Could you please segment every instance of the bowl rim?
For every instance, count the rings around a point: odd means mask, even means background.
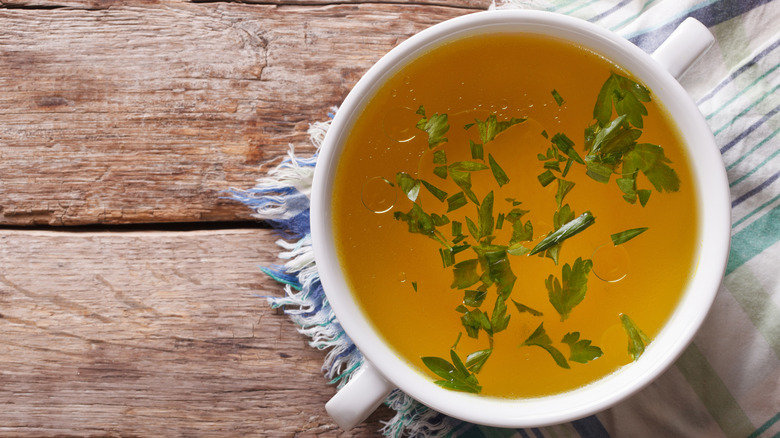
[[[350,92],[337,112],[320,149],[312,186],[311,205],[311,231],[314,254],[323,288],[342,327],[368,361],[387,379],[410,396],[437,411],[469,422],[500,427],[538,427],[575,420],[603,410],[634,394],[664,372],[685,350],[708,314],[726,269],[730,239],[730,198],[726,173],[712,134],[704,118],[681,85],[648,54],[621,37],[594,24],[572,17],[550,12],[523,10],[501,10],[480,12],[450,19],[417,33],[394,48],[369,69]],[[677,124],[691,156],[691,165],[697,189],[700,217],[700,243],[697,266],[681,299],[670,318],[640,359],[597,381],[580,388],[559,394],[529,399],[502,399],[455,392],[441,388],[398,356],[385,344],[351,297],[348,284],[339,267],[340,263],[331,229],[332,217],[329,200],[339,156],[350,128],[362,108],[387,78],[412,59],[444,42],[488,31],[539,33],[569,40],[596,52],[629,71],[650,88]]]

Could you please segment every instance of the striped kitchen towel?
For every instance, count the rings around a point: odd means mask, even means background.
[[[780,79],[780,0],[505,0],[492,6],[497,9],[521,8],[546,10],[576,16],[622,35],[650,53],[687,17],[694,17],[706,25],[716,37],[716,44],[680,79],[708,121],[727,167],[732,199],[732,246],[725,278],[709,316],[693,343],[665,374],[636,395],[606,411],[568,424],[529,429],[498,429],[459,422],[432,411],[396,391],[386,402],[397,412],[382,431],[388,436],[534,437],[711,437],[780,438],[780,270],[777,266],[780,261],[780,140],[776,136],[780,128],[778,84]],[[261,180],[254,189],[233,191],[233,197],[254,209],[258,218],[269,220],[278,228],[294,232],[298,241],[280,241],[287,264],[265,270],[286,286],[287,296],[269,300],[272,306],[286,306],[291,317],[312,340],[312,347],[329,350],[323,370],[331,381],[343,381],[362,364],[362,358],[331,313],[318,278],[308,235],[308,189],[316,157],[301,159],[291,155],[280,167]],[[329,124],[312,124],[312,138],[317,146]]]

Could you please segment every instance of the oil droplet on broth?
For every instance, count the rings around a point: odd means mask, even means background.
[[[381,176],[377,176],[369,179],[365,182],[362,188],[361,197],[363,205],[371,211],[375,213],[384,213],[390,211],[393,207],[397,199],[397,192],[391,182]]]
[[[400,272],[397,277],[399,282],[402,283],[403,283],[407,281],[407,277],[405,272]]]
[[[418,132],[416,125],[421,116],[411,109],[407,108],[397,107],[389,110],[385,115],[383,122],[383,129],[386,136],[390,139],[397,142],[402,143],[410,141],[415,138]]]
[[[593,253],[591,258],[593,262],[592,272],[600,279],[607,282],[616,282],[625,278],[628,273],[630,265],[630,259],[628,254],[624,247],[619,245],[606,244],[597,248]]]

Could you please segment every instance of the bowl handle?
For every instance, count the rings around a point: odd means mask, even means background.
[[[348,430],[365,420],[385,399],[396,386],[385,379],[369,362],[365,361],[361,367],[352,375],[348,383],[341,388],[326,404],[326,410],[340,428]]]
[[[694,18],[688,17],[683,21],[661,45],[656,50],[651,56],[661,64],[664,68],[676,78],[678,78],[702,55],[707,51],[714,41],[714,37],[710,31],[700,22]]]

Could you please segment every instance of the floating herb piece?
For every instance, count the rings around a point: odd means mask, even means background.
[[[522,313],[526,312],[529,313],[534,316],[543,316],[543,313],[536,310],[523,304],[519,303],[516,301],[512,300],[516,307],[519,312]]]
[[[509,178],[504,171],[495,160],[491,154],[488,155],[489,164],[495,179],[499,186],[501,187],[509,182]]]
[[[477,351],[472,353],[467,356],[465,364],[468,370],[476,374],[480,372],[485,363],[492,353],[492,348],[486,349]]]
[[[564,100],[558,92],[557,90],[553,89],[551,92],[552,95],[558,106],[562,106],[564,102]]]
[[[416,113],[422,116],[415,127],[428,133],[428,144],[431,149],[443,143],[449,140],[444,136],[449,129],[448,118],[447,114],[435,114],[429,118],[426,118],[425,110],[423,106],[420,106]]]
[[[483,160],[484,158],[484,152],[483,145],[478,143],[476,143],[470,140],[469,142],[470,144],[471,155],[472,159],[476,159]]]
[[[453,390],[471,393],[478,393],[482,390],[475,375],[469,372],[453,348],[450,352],[452,363],[440,357],[422,357],[421,360],[426,367],[436,375],[442,379],[434,382],[438,385]]]
[[[487,290],[466,290],[464,294],[464,298],[463,303],[468,306],[473,307],[480,307],[484,301],[487,295]]]
[[[495,114],[491,114],[486,120],[475,119],[479,132],[480,139],[484,145],[495,139],[496,136],[512,126],[526,121],[526,118],[512,118],[506,121],[498,121]],[[466,129],[467,129],[474,125],[467,125]]]
[[[505,217],[504,213],[499,213],[496,218],[496,222],[495,229],[498,230],[502,229],[504,220],[505,220]]]
[[[623,173],[632,173],[636,170],[641,171],[648,179],[658,192],[674,192],[679,191],[680,183],[679,177],[674,170],[667,164],[672,162],[665,157],[664,150],[659,146],[646,143],[641,144],[637,144],[631,151],[626,154],[626,160],[623,169]]]
[[[599,347],[591,345],[591,341],[586,339],[580,339],[580,332],[574,332],[572,333],[567,333],[563,338],[561,342],[570,345],[570,350],[569,361],[571,361],[585,364],[602,356],[603,352]]]
[[[562,269],[561,280],[551,274],[545,281],[545,286],[548,291],[549,300],[561,317],[561,321],[566,320],[573,309],[576,306],[583,300],[587,291],[587,286],[588,276],[592,267],[592,261],[588,259],[577,258],[573,265],[565,264]]]
[[[477,340],[480,328],[484,330],[490,335],[492,334],[492,328],[489,320],[486,314],[479,309],[468,310],[466,309],[461,317],[461,322],[466,330],[468,336]]]
[[[473,236],[478,240],[492,235],[494,224],[493,211],[494,195],[492,191],[485,196],[479,208],[479,237]]]
[[[466,205],[468,201],[464,192],[459,192],[447,198],[448,207],[447,211],[448,213]]]
[[[507,308],[505,299],[500,296],[496,299],[492,314],[490,320],[493,333],[497,333],[502,331],[506,329],[509,323],[511,315],[507,315]]]
[[[620,314],[620,318],[625,331],[626,331],[628,338],[628,352],[635,362],[643,353],[650,340],[638,327],[635,323],[628,315]]]
[[[449,172],[452,179],[461,189],[469,199],[479,206],[479,202],[476,196],[471,189],[472,185],[470,172],[479,171],[488,169],[488,166],[482,163],[471,161],[459,161],[449,165]]]
[[[422,185],[432,194],[440,201],[444,201],[447,199],[448,193],[438,188],[425,180],[421,180]],[[419,192],[419,186],[418,189]]]
[[[404,172],[398,172],[396,175],[396,181],[404,193],[412,202],[416,201],[419,193],[420,185],[420,181],[414,178],[408,174]]]
[[[477,273],[478,259],[470,259],[458,263],[453,266],[453,272],[454,278],[450,288],[465,289],[475,284],[480,280],[480,275]]]
[[[526,221],[524,225],[521,221],[517,221],[513,223],[513,231],[512,236],[510,239],[510,246],[516,243],[526,241],[531,241],[533,238],[533,227],[530,221]]]
[[[522,344],[521,342],[520,347],[527,346],[537,346],[542,348],[548,352],[559,366],[563,368],[569,369],[570,367],[564,355],[556,348],[552,344],[551,338],[547,335],[542,322],[536,329]]]
[[[638,228],[626,230],[621,232],[610,235],[614,245],[616,246],[626,242],[641,234],[649,228],[643,226],[642,228]]]
[[[563,200],[565,197],[572,189],[576,183],[565,180],[558,178],[558,189],[555,197],[558,207],[560,208]]]
[[[588,210],[575,219],[565,224],[549,235],[533,248],[529,255],[533,255],[546,250],[579,233],[583,231],[595,222],[595,218]]]
[[[584,161],[574,148],[575,143],[564,134],[562,133],[557,133],[552,137],[551,141],[557,148],[557,149],[565,154],[570,158],[575,161],[581,164],[584,164]]]
[[[650,102],[650,96],[649,91],[643,86],[626,77],[617,74],[613,72],[603,85],[598,95],[597,99],[593,112],[593,117],[602,125],[606,125],[612,116],[614,106],[616,111],[619,116],[626,115],[630,115],[629,122],[634,126],[638,128],[643,128],[642,116],[647,115],[647,111],[642,102]]]
[[[541,174],[537,176],[537,178],[542,186],[545,187],[551,183],[556,179],[555,175],[549,170],[547,170]]]

